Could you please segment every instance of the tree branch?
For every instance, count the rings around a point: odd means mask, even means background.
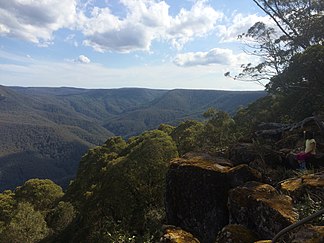
[[[257,0],[253,0],[258,7],[273,19],[276,24],[279,28],[291,41],[295,42],[295,39],[290,35],[285,30],[280,24],[273,14],[261,5]],[[267,2],[268,1],[264,1],[264,2],[267,6],[269,8],[276,14],[280,17],[280,18],[294,33],[298,38],[299,36],[299,35],[293,27],[292,29],[292,27],[286,19],[285,21],[285,18],[274,10]],[[298,45],[305,49],[308,47],[302,43],[298,43]]]

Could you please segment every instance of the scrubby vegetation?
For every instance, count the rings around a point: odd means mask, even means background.
[[[51,181],[47,179],[43,180],[39,179],[32,179],[25,182],[21,187],[17,187],[14,191],[7,190],[0,194],[0,242],[37,242],[49,236],[57,234],[66,227],[72,221],[75,216],[75,210],[71,203],[61,201],[64,194],[62,188]]]

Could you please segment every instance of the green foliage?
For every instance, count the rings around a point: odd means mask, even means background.
[[[219,152],[227,148],[232,143],[237,140],[238,135],[237,128],[236,124],[234,120],[228,113],[210,108],[203,115],[207,120],[204,122],[200,122],[191,120],[183,122],[179,126],[175,128],[171,134],[172,137],[176,143],[180,155],[193,151],[200,152],[207,152],[212,153]]]
[[[279,113],[279,99],[269,95],[262,98],[251,104],[247,107],[239,109],[233,117],[237,125],[238,131],[244,135],[249,134],[256,126],[262,122],[269,122],[267,121],[276,122],[282,122]]]
[[[159,125],[158,130],[160,130],[168,134],[169,135],[172,133],[175,128],[175,127],[168,124],[160,124],[160,127]]]
[[[12,191],[8,190],[0,194],[0,236],[3,231],[4,230],[5,226],[10,220],[12,216],[17,203],[16,202],[14,198],[14,194]]]
[[[262,85],[262,80],[268,81],[272,77],[281,73],[284,69],[288,67],[291,57],[297,53],[301,53],[310,46],[315,45],[322,44],[324,37],[323,31],[324,25],[324,17],[322,0],[279,0],[275,1],[271,0],[253,0],[261,10],[265,13],[274,21],[278,28],[279,32],[262,22],[257,22],[249,29],[247,33],[243,33],[239,38],[248,38],[247,47],[249,53],[256,56],[261,57],[262,62],[257,64],[246,64],[242,65],[242,72],[234,77],[246,81],[255,81]],[[229,71],[224,75],[230,76]]]
[[[56,184],[48,179],[31,179],[26,181],[23,186],[17,188],[15,192],[15,197],[17,201],[24,202],[28,202],[32,204],[36,210],[45,211],[51,209],[55,204],[64,194],[61,187]]]
[[[7,222],[11,217],[11,215],[16,205],[16,200],[15,202],[14,195],[15,195],[12,191],[8,190],[0,194],[0,221],[4,221]]]
[[[69,202],[60,201],[56,207],[52,210],[49,213],[46,218],[47,223],[50,228],[57,234],[63,230],[72,222],[76,215],[76,211],[71,203]]]
[[[139,239],[143,237],[147,234],[151,236],[157,234],[157,230],[161,225],[164,218],[164,183],[169,161],[178,155],[175,143],[164,131],[155,130],[146,132],[139,136],[131,138],[126,144],[121,138],[111,138],[102,146],[91,150],[83,157],[77,177],[67,191],[65,199],[71,201],[76,205],[82,216],[79,221],[77,228],[87,227],[87,231],[77,232],[75,237],[79,237],[83,239],[81,235],[85,234],[87,240],[94,241],[101,239],[115,239],[127,235],[126,239],[134,236]]]
[[[203,135],[204,139],[204,143],[208,146],[208,145],[217,150],[226,149],[229,144],[233,143],[236,139],[236,125],[233,119],[228,113],[214,109],[210,109],[204,113],[204,117],[209,118],[205,126]]]
[[[0,237],[2,242],[13,243],[19,243],[23,242],[30,243],[37,242],[42,239],[46,237],[49,231],[43,216],[40,212],[34,210],[33,206],[29,203],[19,203],[17,209],[16,209],[12,218]]]
[[[202,122],[200,122],[192,120],[188,120],[188,121],[183,122],[172,131],[171,135],[174,141],[176,142],[179,153],[181,155],[191,151],[197,151],[201,146],[200,142],[201,144],[200,138],[204,128],[204,126]]]
[[[49,180],[31,179],[26,182],[21,186],[16,188],[15,193],[8,190],[0,194],[0,242],[36,242],[47,237],[46,240],[61,233],[72,221],[75,217],[76,211],[70,202],[59,201],[63,195],[62,188]]]
[[[324,96],[323,92],[324,88],[324,83],[322,79],[324,75],[324,46],[320,45],[315,45],[308,48],[305,52],[298,54],[293,57],[289,66],[280,74],[272,78],[270,83],[267,86],[267,90],[272,93],[283,97],[280,105],[285,107],[284,113],[296,120],[300,120],[315,113],[317,113],[323,110]]]

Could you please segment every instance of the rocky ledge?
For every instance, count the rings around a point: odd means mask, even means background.
[[[278,183],[276,187],[265,183],[263,173],[256,166],[252,167],[246,164],[242,164],[226,159],[213,157],[208,155],[191,153],[171,161],[166,181],[166,195],[165,199],[167,223],[174,226],[165,231],[160,242],[175,242],[182,243],[186,242],[221,243],[270,242],[261,240],[271,239],[281,230],[301,219],[300,211],[296,210],[297,203],[301,203],[301,198],[311,193],[319,197],[323,197],[324,177],[324,171],[315,174],[301,175]],[[323,226],[309,225],[304,226],[288,235],[288,242],[307,242],[318,243],[323,242]],[[255,166],[259,163],[251,163]]]

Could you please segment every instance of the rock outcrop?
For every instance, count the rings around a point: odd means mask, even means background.
[[[285,193],[291,196],[294,200],[294,201],[298,201],[299,198],[307,193],[311,193],[317,195],[317,197],[321,197],[320,196],[324,199],[324,190],[323,192],[324,184],[324,171],[314,174],[303,175],[297,178],[288,179],[280,184],[280,189]]]
[[[279,194],[276,189],[269,185],[256,182],[249,182],[242,186],[232,189],[229,193],[229,201],[230,223],[241,224],[254,231],[263,239],[270,239],[276,235],[282,229],[297,221],[298,215],[293,209],[292,199],[288,196]]]
[[[167,176],[166,195],[166,211],[168,224],[175,225],[191,233],[202,242],[207,243],[214,243],[218,232],[228,223],[229,216],[227,206],[228,191],[232,188],[243,184],[248,181],[261,179],[257,172],[246,165],[240,165],[232,168],[227,166],[223,166],[218,164],[213,161],[203,160],[196,157],[192,158],[183,158],[172,160]]]
[[[264,124],[253,135],[254,140],[250,137],[232,146],[229,150],[216,155],[220,157],[214,157],[206,154],[188,153],[184,157],[172,161],[167,175],[166,196],[166,211],[168,223],[180,227],[192,234],[203,243],[244,242],[269,242],[279,231],[301,219],[306,217],[323,207],[324,195],[324,173],[323,169],[324,155],[324,141],[322,125],[318,125],[318,119],[313,117],[294,125],[276,124]],[[323,226],[317,226],[323,219],[323,215],[310,223],[314,225],[303,226],[283,236],[283,240],[290,242],[323,242]],[[312,161],[306,161],[307,169],[313,169],[313,175],[306,171],[296,173],[295,169],[299,169],[299,164],[293,163],[295,159],[295,152],[302,150],[305,143],[304,135],[306,131],[313,131],[317,144],[317,153]]]

